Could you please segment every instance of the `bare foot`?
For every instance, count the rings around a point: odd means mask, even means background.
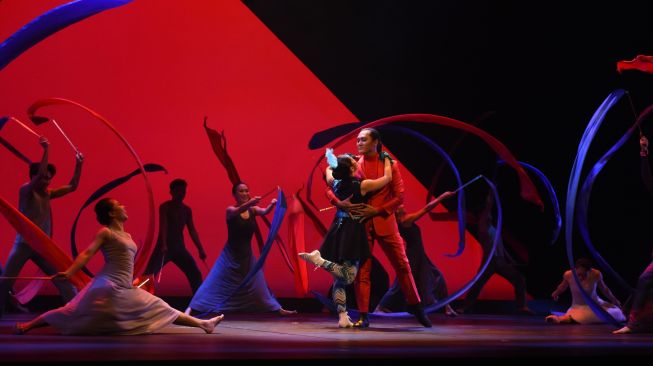
[[[627,334],[632,333],[632,329],[627,326],[625,326],[621,328],[612,332],[614,334]]]
[[[341,328],[353,328],[354,325],[349,317],[347,312],[340,312],[339,315],[338,327]]]
[[[223,320],[224,316],[223,314],[220,315],[215,317],[207,320],[203,320],[200,326],[207,334],[213,333],[214,330],[217,325]]]
[[[550,315],[545,318],[545,322],[550,323],[558,324],[560,323],[560,319],[558,316],[554,315]]]
[[[279,315],[284,316],[296,314],[299,313],[295,310],[287,310],[282,308],[278,310]]]
[[[450,305],[446,305],[445,308],[445,315],[451,317],[455,317],[459,315]]]

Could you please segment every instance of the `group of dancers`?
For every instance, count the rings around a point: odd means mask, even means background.
[[[94,206],[100,228],[90,246],[77,257],[66,271],[58,272],[18,234],[3,270],[0,282],[0,315],[5,311],[15,278],[27,260],[31,260],[52,279],[66,305],[47,312],[28,322],[16,324],[14,332],[22,335],[33,328],[49,325],[64,334],[146,334],[155,332],[170,324],[198,327],[210,334],[224,318],[223,312],[277,312],[283,316],[297,313],[282,307],[270,290],[261,270],[242,287],[242,281],[256,262],[250,244],[256,229],[255,217],[270,214],[276,202],[273,198],[267,207],[260,207],[261,197],[251,197],[246,183],[238,182],[231,188],[235,203],[226,210],[228,237],[223,250],[204,281],[200,271],[184,243],[184,229],[188,231],[203,261],[206,255],[193,222],[191,208],[183,202],[188,184],[178,178],[170,183],[171,200],[162,203],[159,210],[160,226],[157,244],[145,271],[145,275],[156,276],[167,262],[174,262],[187,276],[193,295],[186,313],[176,310],[156,296],[133,285],[134,258],[138,248],[124,227],[128,216],[125,207],[115,198],[103,198]],[[365,328],[370,327],[371,255],[377,241],[397,274],[395,282],[374,310],[381,311],[408,311],[424,328],[433,326],[423,308],[447,296],[446,284],[442,274],[425,253],[419,228],[414,222],[456,192],[445,192],[415,213],[406,213],[403,204],[404,189],[398,163],[383,151],[379,132],[372,128],[363,128],[355,139],[358,156],[350,154],[335,155],[327,148],[326,195],[337,209],[332,223],[318,250],[297,254],[303,259],[329,272],[334,278],[332,296],[338,315],[338,328]],[[79,152],[76,156],[76,169],[69,184],[55,189],[48,187],[57,169],[48,162],[48,140],[41,137],[42,161],[30,165],[30,180],[19,190],[19,210],[50,237],[52,220],[50,201],[73,191],[78,187],[84,158]],[[464,306],[456,311],[447,305],[445,311],[447,315],[469,312],[481,288],[493,273],[503,275],[514,285],[519,313],[534,314],[527,306],[524,278],[501,257],[504,250],[499,248],[485,275],[468,294]],[[649,332],[653,323],[651,293],[652,263],[640,277],[627,324],[614,333]],[[576,272],[584,289],[618,321],[626,321],[618,301],[603,282],[601,273],[584,260],[577,264]],[[555,323],[584,323],[601,321],[596,316],[592,317],[569,271],[553,294],[555,300],[568,286],[572,288],[573,305],[565,315],[546,317],[547,321]],[[101,270],[79,293],[68,280],[88,262],[99,250],[106,260]],[[479,241],[489,243],[495,232],[490,213],[479,213]],[[354,283],[359,316],[355,322],[350,319],[347,310],[346,286]],[[653,193],[653,182],[648,165],[648,141],[644,138],[640,141],[642,148],[642,172],[648,172]],[[601,302],[596,293],[597,285],[610,302]]]

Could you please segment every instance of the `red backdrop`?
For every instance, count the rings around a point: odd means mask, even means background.
[[[117,127],[137,151],[143,161],[163,164],[170,174],[150,174],[157,205],[168,199],[168,182],[180,176],[189,182],[186,203],[192,207],[196,226],[207,252],[209,268],[217,258],[226,240],[225,207],[233,202],[227,175],[212,152],[202,126],[203,115],[209,116],[209,127],[226,132],[229,150],[241,175],[255,194],[263,194],[279,184],[289,195],[302,186],[313,163],[324,151],[308,151],[307,144],[313,132],[357,119],[241,2],[204,0],[184,1],[140,0],[92,17],[59,32],[30,49],[0,72],[0,115],[12,115],[26,122],[26,109],[35,100],[46,97],[60,97],[75,100],[99,112]],[[127,173],[136,167],[114,135],[84,112],[65,105],[44,109],[58,121],[86,157],[79,191],[54,202],[54,239],[69,253],[69,231],[76,212],[91,192],[109,180]],[[448,258],[442,254],[454,252],[457,241],[455,223],[427,223],[425,218],[421,223],[427,248],[433,260],[446,276],[450,291],[455,291],[473,276],[481,257],[478,245],[470,235],[468,248],[460,258]],[[29,21],[65,1],[30,1],[8,0],[0,2],[0,11],[5,15],[0,25],[0,39],[5,39]],[[110,194],[126,204],[130,218],[126,226],[138,243],[144,239],[148,214],[142,177]],[[0,149],[0,194],[17,206],[17,188],[27,180],[27,166],[4,149]],[[59,169],[52,185],[67,183],[72,173],[74,154],[61,135],[49,124],[37,129],[51,140],[51,160]],[[296,297],[291,274],[274,247],[264,270],[270,286],[278,297]],[[35,138],[10,121],[0,134],[35,161],[40,158],[41,150]],[[190,290],[181,272],[172,264],[164,269],[159,295],[189,295]],[[418,209],[423,203],[425,189],[404,169],[407,210]],[[81,219],[77,239],[82,250],[99,227],[89,209]],[[480,296],[487,298],[512,298],[512,292],[505,281],[495,276]],[[5,261],[16,233],[3,219],[0,223],[0,260]],[[332,279],[325,272],[309,272],[310,289],[325,292]],[[326,207],[321,183],[317,182],[315,195],[318,205]],[[320,238],[307,232],[307,250],[318,247]],[[375,253],[394,278],[393,271],[377,247]],[[327,226],[334,212],[326,210],[321,217]],[[89,267],[98,270],[102,259],[94,258]],[[187,236],[187,246],[196,257],[196,250]],[[34,269],[29,264],[23,273],[27,274]],[[287,236],[285,223],[280,234]],[[201,267],[204,276],[209,269]]]

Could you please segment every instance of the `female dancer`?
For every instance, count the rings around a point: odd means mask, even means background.
[[[270,204],[265,208],[257,206],[262,197],[250,197],[248,185],[241,182],[232,186],[232,194],[236,202],[235,206],[229,206],[226,212],[228,236],[224,249],[205,280],[201,285],[191,300],[188,311],[192,314],[212,314],[224,312],[277,312],[281,315],[295,314],[297,312],[283,309],[268,287],[262,271],[257,272],[256,276],[245,286],[232,295],[233,291],[238,287],[254,265],[255,261],[251,247],[251,240],[256,229],[255,216],[267,215],[273,209],[276,199],[271,200]]]
[[[68,303],[62,307],[49,311],[26,323],[16,323],[15,334],[23,334],[34,328],[50,325],[63,334],[102,334],[131,335],[152,333],[172,323],[174,324],[200,328],[210,334],[225,316],[221,315],[207,320],[198,319],[185,314],[171,307],[161,299],[143,290],[132,286],[134,259],[137,248],[129,233],[124,230],[124,224],[128,217],[124,206],[113,198],[103,198],[95,206],[96,219],[102,226],[91,245],[77,257],[68,269],[53,276],[54,280],[68,279],[79,270],[100,250],[104,255],[105,263],[102,269],[87,286]]]
[[[352,216],[347,212],[338,210],[330,228],[325,237],[319,250],[315,250],[310,253],[299,253],[300,257],[331,273],[334,277],[332,297],[337,309],[339,316],[338,326],[342,328],[354,327],[346,311],[346,296],[345,287],[353,282],[356,277],[359,264],[371,255],[364,224],[360,222],[358,217]],[[366,179],[362,181],[355,177],[355,173],[358,169],[358,162],[347,154],[334,157],[331,149],[327,149],[327,158],[329,165],[326,170],[327,185],[332,186],[333,191],[339,200],[344,200],[350,197],[350,202],[355,204],[365,202],[366,193],[380,189],[392,180],[392,164],[390,158],[384,156],[384,175],[376,180]]]

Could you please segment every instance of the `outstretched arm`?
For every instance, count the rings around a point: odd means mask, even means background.
[[[49,157],[49,141],[43,135],[39,139],[39,144],[43,147],[43,152],[41,160],[39,163],[39,167],[37,172],[38,173],[31,177],[30,181],[28,184],[29,188],[33,187],[35,183],[44,178],[47,172],[48,161]]]
[[[104,227],[99,230],[90,246],[76,257],[74,261],[66,271],[58,273],[53,277],[55,278],[68,279],[88,263],[88,262],[95,254],[104,243],[109,239],[111,234],[110,229]]]
[[[423,207],[417,211],[409,214],[404,215],[401,220],[401,224],[405,226],[409,226],[419,219],[428,212],[432,210],[445,199],[457,194],[453,192],[446,191]]]
[[[200,239],[193,222],[192,215],[192,210],[188,207],[188,216],[187,225],[190,237],[197,248],[200,259],[202,260],[206,259],[207,256],[201,243]]]
[[[229,206],[227,209],[227,219],[230,219],[246,211],[250,208],[253,207],[260,202],[261,198],[260,196],[255,196],[248,201],[243,204],[239,206]]]
[[[257,216],[261,216],[266,215],[273,209],[277,201],[277,199],[272,199],[269,205],[264,209],[260,207],[256,206],[253,207],[254,212]]]
[[[78,152],[76,155],[76,163],[74,173],[68,185],[65,185],[58,188],[54,189],[50,192],[50,198],[57,198],[67,194],[76,190],[78,186],[81,175],[82,165],[84,158],[82,154]]]

